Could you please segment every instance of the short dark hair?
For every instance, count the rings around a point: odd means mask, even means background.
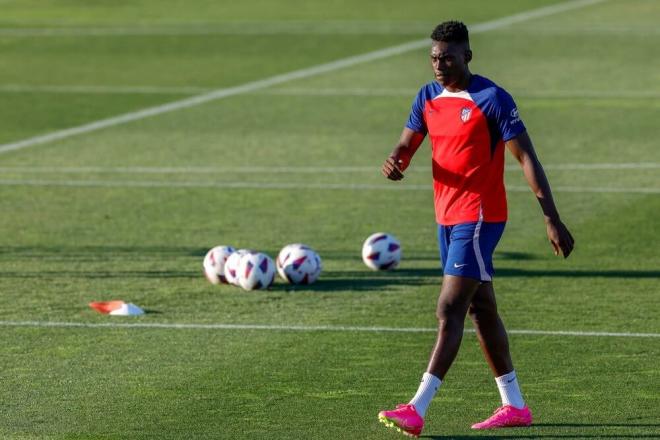
[[[436,26],[431,35],[431,39],[435,41],[462,43],[469,43],[469,39],[468,30],[464,23],[457,21],[447,21]]]

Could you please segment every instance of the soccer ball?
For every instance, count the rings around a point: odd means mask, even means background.
[[[280,252],[276,261],[278,272],[282,278],[293,284],[312,284],[317,280],[322,270],[322,263],[318,254],[308,246],[300,244],[292,244],[284,247]]]
[[[267,255],[263,253],[250,253],[243,256],[240,260],[237,271],[237,277],[239,285],[246,290],[265,289],[269,287],[273,284],[276,270],[273,260]]]
[[[304,244],[296,243],[294,244],[290,244],[283,247],[280,251],[276,260],[276,267],[280,277],[286,281],[288,281],[285,273],[283,269],[283,263],[289,256],[294,249],[303,248],[311,249]]]
[[[253,252],[246,249],[239,249],[230,255],[227,259],[225,265],[225,269],[224,274],[228,284],[230,284],[238,286],[238,268],[241,258],[245,255]]]
[[[398,266],[401,258],[401,247],[399,242],[393,235],[386,233],[375,233],[367,238],[363,245],[362,252],[362,258],[365,264],[370,268],[374,270],[391,270]]]
[[[279,273],[283,280],[288,281],[284,272],[284,267],[282,263],[286,260],[291,252],[292,250],[300,248],[311,249],[310,247],[301,243],[296,243],[292,244],[288,244],[282,248],[275,261],[275,265],[277,266],[277,273]]]
[[[231,254],[235,252],[234,248],[230,246],[216,246],[208,251],[203,260],[203,265],[204,273],[209,282],[213,284],[228,283],[228,282],[225,276],[225,265],[226,261]]]

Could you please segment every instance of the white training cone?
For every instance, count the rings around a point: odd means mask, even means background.
[[[114,310],[109,313],[110,315],[123,316],[132,316],[143,315],[145,312],[139,307],[132,303],[125,303],[119,308]]]
[[[89,306],[101,313],[118,316],[131,316],[142,315],[146,312],[139,307],[132,303],[127,303],[117,300],[118,301],[96,302],[91,302]]]

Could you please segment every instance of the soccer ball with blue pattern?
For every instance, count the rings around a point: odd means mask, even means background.
[[[203,265],[204,273],[209,282],[213,284],[228,283],[225,273],[225,264],[230,255],[236,251],[232,246],[216,246],[208,251],[203,261]]]
[[[397,267],[401,259],[401,246],[399,241],[391,234],[379,232],[371,235],[364,242],[362,250],[362,258],[365,264],[372,270],[391,270]]]
[[[238,249],[227,258],[224,269],[224,274],[228,284],[239,286],[238,277],[238,267],[243,256],[245,256],[253,251],[246,249]]]
[[[282,278],[292,284],[312,284],[317,280],[322,271],[322,262],[320,256],[312,249],[308,246],[301,244],[291,244],[284,247],[280,252],[276,261],[278,272]]]
[[[273,284],[276,270],[274,261],[267,254],[256,252],[258,253],[249,253],[241,257],[237,270],[237,279],[240,286],[246,290],[252,290],[267,289]]]

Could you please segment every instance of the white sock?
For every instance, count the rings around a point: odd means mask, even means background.
[[[427,372],[424,372],[420,385],[415,395],[409,403],[413,405],[420,416],[424,417],[429,405],[439,388],[442,382],[439,378]]]
[[[521,394],[515,371],[515,369],[509,373],[499,377],[495,378],[501,397],[503,405],[510,405],[516,408],[520,409],[524,408],[525,404]]]

